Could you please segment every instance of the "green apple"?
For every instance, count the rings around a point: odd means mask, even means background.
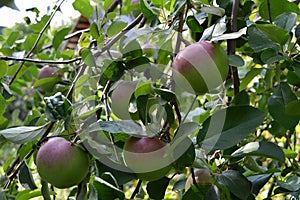
[[[211,185],[213,182],[213,180],[210,173],[210,170],[208,169],[202,168],[204,169],[197,169],[194,171],[196,183],[200,186],[203,185]],[[188,175],[190,176],[188,177],[185,185],[185,191],[187,191],[193,184],[193,180],[192,175]]]

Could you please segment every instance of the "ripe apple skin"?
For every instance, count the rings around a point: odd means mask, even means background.
[[[38,80],[46,78],[53,78],[58,77],[61,75],[59,74],[55,74],[54,72],[59,69],[58,68],[54,66],[51,66],[47,65],[42,68],[41,68],[39,73],[38,76]],[[40,91],[41,92],[43,93],[47,92],[51,92],[52,91],[54,87],[56,82],[49,82],[44,84],[39,87]]]
[[[63,138],[59,137],[50,138],[50,139],[42,145],[37,154],[36,161],[37,170],[41,178],[56,187],[62,189],[71,187],[80,183],[87,175],[89,171],[89,167],[90,163],[89,155],[76,145],[70,142]]]
[[[204,169],[204,168],[202,169],[196,169],[194,172],[196,181],[199,186],[202,185],[211,185],[213,182],[213,180],[211,176],[210,171],[209,169]],[[185,187],[185,191],[187,191],[193,184],[192,174],[191,176],[190,174],[186,182]]]
[[[214,89],[222,84],[226,78],[229,69],[226,52],[218,45],[208,41],[201,41],[190,45],[178,53],[174,60],[173,65],[173,73],[176,86],[183,88],[189,92],[194,93],[198,95],[204,94]]]
[[[125,143],[124,150],[123,154],[125,163],[128,167],[136,173],[138,178],[147,181],[152,181],[157,180],[165,176],[169,172],[171,168],[170,161],[170,155],[168,155],[168,151],[169,145],[168,145],[155,137],[151,138],[149,137],[145,137],[137,138],[139,137],[130,136]]]

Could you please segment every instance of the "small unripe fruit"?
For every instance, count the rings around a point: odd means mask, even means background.
[[[129,106],[131,97],[135,90],[137,83],[138,82],[130,81],[123,81],[122,79],[113,91],[111,97],[111,107],[113,112],[118,118],[123,119],[131,119],[131,117],[129,111]]]
[[[194,171],[196,183],[200,186],[203,185],[211,185],[213,182],[209,169],[197,169]],[[185,186],[185,190],[187,191],[193,184],[192,174],[191,176],[190,174],[187,180]]]
[[[171,167],[170,162],[170,156],[168,153],[169,145],[168,145],[155,137],[153,138],[145,137],[139,138],[133,136],[129,137],[124,146],[124,150],[123,154],[125,163],[128,167],[136,173],[138,178],[147,181],[153,181],[161,178],[165,176],[169,172]]]
[[[89,169],[90,160],[88,154],[75,144],[73,144],[65,139],[60,137],[55,137],[50,139],[42,145],[37,154],[36,161],[37,170],[41,178],[54,186],[58,188],[68,188],[78,184],[87,176]]]
[[[173,64],[173,71],[174,75],[175,83],[177,87],[182,88],[186,91],[197,94],[204,94],[214,89],[222,84],[226,78],[229,69],[228,64],[226,52],[218,45],[207,41],[200,41],[188,46],[180,52],[178,54],[175,58]]]

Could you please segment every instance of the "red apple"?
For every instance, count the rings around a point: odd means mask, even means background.
[[[226,78],[229,69],[228,64],[226,52],[218,45],[208,41],[202,41],[194,43],[188,46],[180,52],[176,56],[173,63],[173,71],[175,82],[176,87],[182,88],[186,91],[197,94],[204,94],[214,89],[222,84]]]
[[[59,77],[62,75],[60,74],[55,73],[56,70],[58,70],[58,68],[54,66],[51,66],[47,65],[42,68],[41,68],[38,76],[38,80],[40,80],[46,78],[52,78]],[[49,81],[48,82],[41,85],[40,86],[39,88],[41,93],[47,92],[51,92],[55,86],[55,84],[61,79],[58,79]]]
[[[78,146],[70,142],[63,138],[59,137],[55,137],[50,139],[41,146],[37,153],[36,162],[37,170],[41,178],[54,186],[58,188],[66,188],[71,187],[80,183],[87,175],[89,171],[89,167],[90,163],[89,155]]]
[[[196,183],[200,186],[203,185],[211,185],[213,182],[213,180],[210,173],[210,170],[208,169],[202,168],[204,169],[197,169],[194,171]],[[190,174],[187,180],[185,186],[185,190],[187,191],[193,184],[192,174],[191,176]]]
[[[169,171],[171,167],[170,162],[170,156],[168,153],[169,145],[168,145],[155,137],[152,138],[148,137],[142,137],[140,138],[132,136],[129,137],[124,146],[124,150],[123,154],[125,163],[128,167],[136,173],[138,178],[144,180],[149,181],[153,181],[161,178],[166,175]]]

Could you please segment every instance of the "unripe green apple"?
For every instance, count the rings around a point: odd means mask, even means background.
[[[226,52],[218,45],[208,41],[201,41],[195,43],[188,46],[180,52],[176,56],[173,63],[173,71],[175,83],[176,87],[182,88],[186,91],[197,94],[204,94],[214,89],[222,84],[226,78],[229,69]]]
[[[200,186],[203,185],[211,185],[213,182],[213,180],[211,176],[210,171],[209,169],[204,169],[204,168],[202,169],[197,169],[194,171],[196,183]],[[185,185],[185,191],[187,191],[193,184],[193,180],[192,175],[188,175],[190,176],[188,177]]]
[[[88,154],[75,144],[72,143],[63,138],[59,137],[50,138],[50,139],[42,145],[37,154],[36,161],[37,170],[41,178],[54,186],[58,188],[68,188],[78,184],[86,177],[89,171],[90,160]]]
[[[111,107],[113,112],[118,118],[123,119],[131,119],[131,117],[129,111],[129,106],[131,97],[135,90],[137,83],[136,81],[126,81],[122,80],[122,82],[121,80],[113,91],[111,97]]]
[[[139,137],[130,136],[125,143],[124,150],[123,154],[125,163],[128,167],[136,173],[138,178],[147,181],[152,181],[157,180],[165,176],[171,169],[170,156],[168,153],[169,145],[168,145],[155,137],[151,138],[149,137],[145,137],[137,138]]]

